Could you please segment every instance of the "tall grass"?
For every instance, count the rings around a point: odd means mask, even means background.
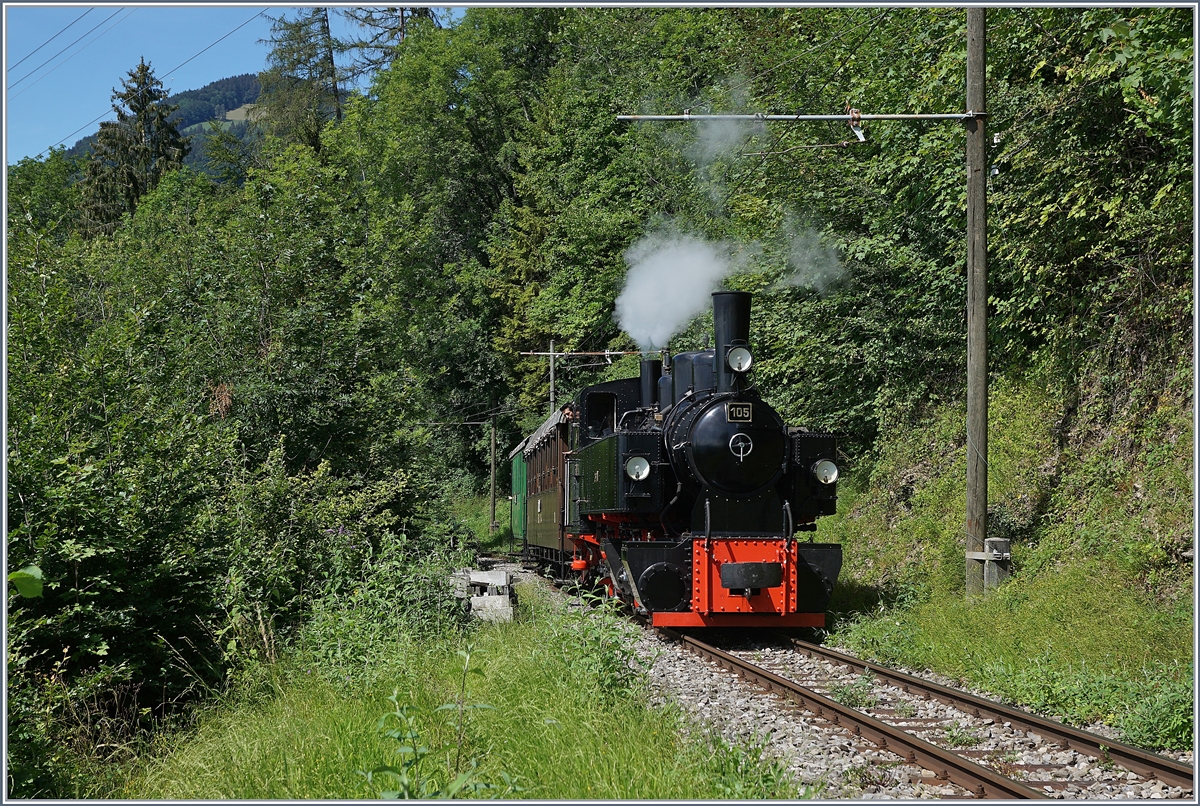
[[[1059,571],[1008,584],[988,596],[968,602],[958,597],[939,597],[908,607],[885,609],[842,626],[832,638],[884,663],[932,669],[978,686],[1023,705],[1079,723],[1102,721],[1121,727],[1130,741],[1155,748],[1185,749],[1193,747],[1192,719],[1193,618],[1186,604],[1168,612],[1129,591],[1128,580],[1111,566],[1075,564]]]
[[[456,522],[470,534],[483,552],[506,553],[513,551],[520,552],[522,547],[519,542],[514,541],[511,520],[511,502],[506,494],[498,493],[496,503],[496,521],[499,527],[495,533],[490,532],[490,495],[474,496],[457,496],[451,501],[450,510]],[[508,465],[500,464],[497,469],[498,473],[508,472]]]
[[[537,588],[523,588],[519,619],[511,624],[481,625],[468,635],[446,633],[419,642],[403,637],[388,646],[376,674],[347,678],[307,664],[302,654],[283,662],[275,696],[260,704],[240,706],[207,720],[191,739],[171,755],[144,768],[117,796],[144,799],[298,799],[375,797],[386,785],[370,783],[359,773],[397,762],[397,743],[380,735],[377,721],[397,704],[408,706],[428,755],[421,762],[432,786],[444,787],[464,768],[478,782],[499,787],[477,793],[551,799],[795,798],[800,792],[779,763],[763,758],[758,747],[728,744],[697,729],[682,738],[683,715],[674,708],[649,708],[632,652],[633,628],[599,608],[558,608]],[[473,646],[465,691],[461,648],[468,639]],[[456,708],[461,694],[463,704],[486,704],[491,708]]]

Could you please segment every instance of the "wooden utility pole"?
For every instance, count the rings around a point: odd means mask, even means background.
[[[495,414],[490,417],[491,430],[490,451],[490,524],[489,533],[494,535],[498,529],[499,524],[496,519],[496,431]]]
[[[550,345],[549,384],[549,390],[550,410],[552,414],[555,410],[555,343],[551,339]]]
[[[985,566],[989,565],[987,547],[987,433],[988,411],[987,324],[987,229],[986,196],[988,175],[986,145],[986,9],[973,7],[967,9],[967,51],[966,106],[972,117],[966,118],[967,211],[967,424],[966,535],[966,592],[968,596],[980,595],[984,591]]]

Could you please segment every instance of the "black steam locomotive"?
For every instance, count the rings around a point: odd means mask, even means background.
[[[754,358],[749,345],[751,294],[724,290],[713,294],[715,348],[641,361],[641,376],[586,387],[513,450],[514,530],[523,540],[525,560],[537,562],[558,577],[598,585],[651,617],[654,626],[824,626],[824,613],[842,562],[841,545],[801,541],[796,534],[816,530],[816,518],[836,511],[835,437],[788,426],[747,381]]]

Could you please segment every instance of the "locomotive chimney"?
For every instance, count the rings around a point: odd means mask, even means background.
[[[717,378],[717,392],[733,392],[737,375],[729,362],[730,351],[735,348],[743,348],[743,353],[749,346],[750,312],[752,296],[749,292],[727,291],[713,292],[715,351],[714,361]]]
[[[659,359],[642,359],[641,364],[641,400],[640,404],[642,408],[652,408],[657,404],[659,381],[662,375],[663,362]]]

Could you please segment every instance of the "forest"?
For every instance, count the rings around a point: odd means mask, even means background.
[[[989,533],[1013,539],[1014,577],[990,605],[963,608],[961,523],[965,509],[965,131],[958,121],[869,121],[861,142],[844,122],[627,123],[617,115],[700,113],[944,113],[964,111],[965,16],[961,8],[468,9],[454,20],[411,9],[373,24],[370,48],[296,47],[300,22],[281,21],[262,83],[260,137],[206,136],[201,171],[183,166],[190,147],[168,118],[174,110],[147,65],[133,65],[89,155],[56,151],[7,167],[7,570],[34,584],[8,591],[8,796],[77,796],[138,737],[186,729],[201,704],[259,680],[261,666],[300,646],[364,653],[384,633],[430,636],[459,627],[442,577],[489,538],[456,514],[488,490],[489,429],[460,423],[494,420],[502,456],[549,413],[549,363],[527,352],[639,350],[614,313],[632,261],[663,244],[702,244],[720,265],[694,282],[755,292],[756,383],[789,422],[838,433],[844,477],[838,514],[818,536],[843,543],[847,559],[832,629],[861,650],[979,680],[958,649],[928,636],[967,634],[1002,610],[1020,647],[991,666],[1003,692],[1086,721],[1102,715],[1151,746],[1191,748],[1193,467],[1193,34],[1190,8],[999,8],[987,10],[989,340],[992,398]],[[1012,668],[1050,651],[1047,629],[1089,643],[1087,670],[1064,661],[1055,695]],[[556,370],[559,401],[587,383],[637,374],[636,356],[610,364],[565,359]],[[699,349],[712,322],[702,314],[671,333],[671,349]],[[367,90],[346,92],[337,71],[355,69],[370,77]],[[1104,628],[1080,629],[1096,607],[1111,616]],[[1079,689],[1083,678],[1112,682],[1104,692]]]

